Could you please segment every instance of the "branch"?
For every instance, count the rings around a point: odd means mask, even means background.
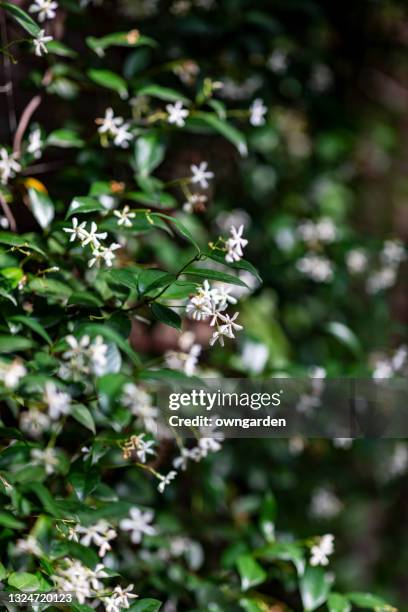
[[[21,153],[21,146],[23,137],[32,116],[40,104],[42,100],[40,95],[37,95],[31,100],[24,110],[21,116],[15,135],[13,145],[13,151],[15,156],[19,157]]]

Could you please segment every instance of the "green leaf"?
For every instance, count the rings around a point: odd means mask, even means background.
[[[262,504],[260,518],[260,527],[263,534],[265,538],[268,542],[272,542],[275,538],[275,524],[277,513],[277,503],[275,497],[270,491],[265,497]]]
[[[68,476],[69,481],[73,487],[76,494],[81,501],[84,501],[92,492],[100,481],[100,476],[98,471],[94,470],[83,470],[82,465],[76,467],[71,470]]]
[[[49,227],[54,217],[54,206],[50,198],[44,193],[37,190],[33,188],[29,188],[28,193],[32,211],[35,218],[43,230]]]
[[[28,287],[29,285],[30,290],[34,292],[49,298],[51,296],[60,300],[63,302],[69,298],[72,292],[71,288],[63,282],[49,278],[41,277],[43,278],[35,278],[30,281]]]
[[[200,252],[200,247],[196,242],[188,229],[175,217],[167,215],[163,213],[153,213],[149,216],[154,220],[158,218],[165,219],[175,225],[178,232],[180,234],[192,244],[196,249],[199,254]]]
[[[21,529],[25,528],[25,524],[22,522],[16,519],[11,513],[6,511],[7,510],[0,510],[0,525],[12,529]]]
[[[220,271],[207,268],[199,268],[191,266],[184,271],[183,270],[183,275],[192,276],[202,277],[206,279],[220,281],[225,283],[237,285],[242,286],[247,288],[246,283],[237,277]]]
[[[54,146],[62,148],[80,148],[84,146],[84,141],[79,137],[75,131],[68,129],[60,129],[52,131],[48,136],[47,141],[48,145]]]
[[[7,583],[9,585],[21,591],[37,592],[41,591],[41,583],[37,576],[33,574],[25,572],[14,572],[9,575]]]
[[[146,177],[156,168],[161,164],[164,158],[165,151],[165,147],[157,132],[151,132],[142,136],[141,136],[136,140],[134,152],[135,152],[135,161],[137,173],[141,176]]]
[[[0,286],[0,297],[1,297],[8,300],[15,306],[17,306],[17,302],[13,295],[8,292],[2,288]]]
[[[136,365],[140,365],[140,359],[136,352],[132,349],[127,340],[126,340],[112,327],[106,324],[88,323],[80,327],[81,334],[87,334],[93,336],[100,335],[107,340],[117,345],[132,361]]]
[[[99,308],[103,306],[103,301],[93,294],[92,293],[83,291],[84,292],[75,292],[71,294],[67,304],[72,305],[77,305],[84,306],[95,307]]]
[[[191,104],[190,100],[177,91],[173,89],[156,85],[148,85],[138,89],[135,93],[139,96],[149,96],[157,98],[166,101],[173,102],[180,101],[187,105]]]
[[[312,567],[308,566],[300,580],[300,591],[304,608],[308,612],[313,611],[326,602],[330,591],[330,582],[327,575],[321,567]]]
[[[330,322],[325,325],[325,330],[353,353],[357,356],[361,354],[361,345],[359,340],[353,331],[349,327],[342,323],[333,321],[335,322]]]
[[[73,199],[69,207],[68,211],[66,215],[66,219],[78,214],[84,214],[94,212],[99,212],[104,210],[103,206],[97,199],[87,196],[77,197]]]
[[[298,575],[302,575],[304,572],[305,564],[303,552],[302,548],[296,544],[291,542],[287,543],[275,542],[257,551],[260,558],[270,561],[277,559],[288,561],[292,562],[295,565]]]
[[[46,46],[48,51],[53,54],[59,56],[63,57],[76,58],[78,55],[78,53],[59,41],[53,40],[48,42]]]
[[[6,578],[7,574],[7,571],[3,564],[0,561],[0,581],[2,581]]]
[[[134,201],[139,202],[148,206],[152,205],[153,206],[164,209],[169,208],[173,208],[176,206],[177,202],[176,198],[170,194],[155,190],[157,191],[147,192],[140,191],[134,192],[130,192],[126,193],[126,198]],[[145,219],[148,224],[147,228],[152,230],[152,224]],[[167,226],[163,222],[162,229],[166,229]]]
[[[382,612],[386,610],[392,608],[381,598],[376,596],[369,593],[352,592],[345,595],[355,605],[363,608],[372,609],[378,612]]]
[[[139,271],[135,269],[130,269],[113,269],[105,272],[104,277],[109,282],[116,284],[122,285],[132,290],[138,290],[138,285]]]
[[[0,244],[5,244],[12,247],[35,251],[45,257],[47,256],[44,251],[33,242],[32,236],[28,235],[17,235],[11,232],[0,232]]]
[[[22,351],[30,349],[34,346],[34,342],[30,339],[19,336],[5,335],[0,335],[0,353],[10,353]]]
[[[64,512],[60,509],[53,496],[44,485],[38,482],[29,482],[24,485],[23,490],[31,493],[35,495],[40,501],[42,506],[47,513],[57,518],[61,518],[64,516]]]
[[[249,262],[242,258],[239,262],[229,263],[225,261],[225,254],[223,255],[219,254],[219,252],[210,250],[202,253],[207,257],[230,268],[238,269],[247,271],[257,278],[257,280],[261,283],[263,282],[261,277],[257,269]]]
[[[170,308],[161,304],[153,303],[151,306],[151,310],[154,317],[159,321],[167,325],[175,328],[179,330],[181,329],[182,321],[179,315]]]
[[[239,600],[239,604],[242,609],[246,612],[264,612],[265,608],[262,606],[262,602],[258,603],[256,599],[250,598],[243,598]]]
[[[245,591],[252,587],[262,583],[267,579],[267,575],[263,568],[249,555],[241,555],[237,560],[237,566],[241,581],[241,588]]]
[[[120,76],[111,71],[103,69],[92,69],[87,72],[90,79],[99,85],[100,85],[109,89],[116,91],[122,99],[128,99],[128,93],[126,81]]]
[[[34,318],[23,315],[15,315],[10,318],[11,323],[17,323],[25,326],[35,332],[45,340],[48,344],[52,344],[52,340],[49,335],[40,323]]]
[[[143,271],[140,275],[138,279],[138,287],[140,294],[146,294],[154,290],[156,290],[170,284],[176,280],[176,276],[165,272],[160,270],[149,269]]]
[[[351,606],[347,598],[342,595],[335,593],[331,593],[328,599],[327,603],[329,612],[351,612]]]
[[[7,2],[0,2],[0,7],[5,9],[6,12],[24,29],[32,36],[35,37],[39,34],[40,28],[34,20],[23,10],[14,4]]]
[[[158,612],[160,609],[162,604],[159,600],[150,598],[145,598],[147,599],[142,599],[136,602],[129,608],[130,612]]]
[[[71,416],[85,427],[91,431],[95,434],[96,433],[94,420],[89,409],[85,406],[81,404],[74,404],[71,408]]]
[[[50,556],[53,558],[59,558],[69,556],[71,556],[81,561],[86,566],[92,569],[98,564],[99,560],[97,553],[92,548],[84,546],[76,542],[66,540],[62,541],[53,541]],[[70,516],[71,520],[74,517]]]
[[[203,123],[222,135],[236,147],[241,155],[246,156],[248,151],[245,136],[237,129],[225,120],[221,119],[216,115],[212,113],[204,112],[195,112],[193,116],[187,120],[187,125],[193,125]]]
[[[152,39],[145,36],[141,36],[137,30],[133,30],[126,32],[117,32],[109,34],[100,38],[91,37],[87,37],[86,40],[88,47],[101,57],[103,56],[106,49],[112,46],[135,47],[144,46],[149,46],[153,47],[158,44]]]

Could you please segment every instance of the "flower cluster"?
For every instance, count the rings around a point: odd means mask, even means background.
[[[71,228],[67,227],[62,229],[67,233],[70,234],[70,242],[77,240],[79,240],[83,248],[89,245],[92,251],[92,256],[88,263],[89,267],[92,267],[96,264],[104,263],[109,267],[111,267],[116,256],[114,252],[122,246],[117,243],[112,243],[108,246],[104,246],[101,241],[107,238],[107,232],[98,232],[98,228],[96,222],[91,222],[90,231],[86,229],[87,225],[86,221],[79,223],[77,218],[73,216]]]

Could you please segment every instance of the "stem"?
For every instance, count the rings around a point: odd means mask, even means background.
[[[23,137],[31,118],[31,117],[41,103],[41,96],[37,95],[30,101],[24,110],[21,116],[17,130],[15,134],[13,145],[13,151],[16,157],[19,157],[21,153],[21,146]]]
[[[7,219],[9,223],[10,230],[13,232],[17,232],[17,228],[15,220],[11,210],[2,194],[0,194],[0,204]]]

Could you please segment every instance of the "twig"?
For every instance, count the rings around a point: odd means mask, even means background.
[[[15,135],[13,145],[13,151],[15,156],[19,158],[21,151],[21,146],[23,137],[28,125],[32,115],[36,110],[40,104],[42,100],[40,95],[37,95],[30,101],[24,110],[21,116]]]
[[[16,222],[9,206],[2,194],[0,192],[0,204],[7,219],[9,223],[9,227],[11,231],[16,232],[17,230]]]

